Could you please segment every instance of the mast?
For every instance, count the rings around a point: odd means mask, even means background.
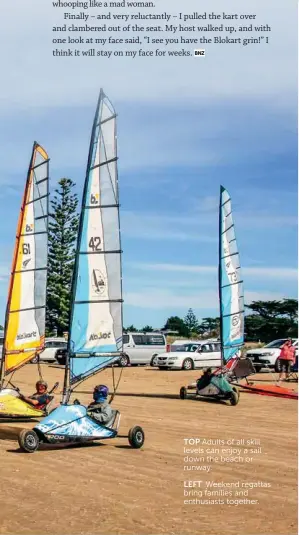
[[[101,89],[98,100],[92,129],[82,201],[71,294],[70,323],[63,397],[63,404],[67,403],[73,384],[80,382],[100,371],[119,358],[122,347],[122,308],[121,263],[117,162],[116,129],[116,114],[112,105]]]
[[[0,373],[0,387],[2,389],[5,375],[17,369],[30,361],[37,351],[43,349],[45,337],[45,307],[47,276],[47,264],[48,206],[49,198],[48,177],[49,159],[47,153],[38,143],[34,142],[30,161],[17,229],[5,318],[4,337]]]
[[[222,253],[222,194],[223,188],[221,184],[220,187],[219,210],[219,234],[218,257],[218,290],[219,294],[220,312],[220,331],[221,353],[221,368],[224,363],[224,351],[223,330],[223,326],[222,299],[221,279],[222,279],[221,273]]]

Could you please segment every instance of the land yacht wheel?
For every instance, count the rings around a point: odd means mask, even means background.
[[[181,387],[180,392],[180,399],[186,399],[187,397],[187,391],[186,387]]]
[[[131,428],[128,435],[128,439],[130,444],[133,448],[138,449],[142,447],[143,446],[145,437],[143,429],[139,426],[134,426],[136,427]]]
[[[21,449],[26,452],[28,453],[32,453],[36,451],[38,449],[39,445],[39,440],[38,436],[35,431],[31,430],[23,429],[19,434],[18,438],[18,442]]]

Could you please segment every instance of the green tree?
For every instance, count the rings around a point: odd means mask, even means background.
[[[129,326],[123,330],[125,331],[123,332],[138,332],[138,329],[133,326],[135,325],[131,325]]]
[[[141,330],[141,332],[153,332],[153,330],[154,330],[151,326],[148,325],[144,326]]]
[[[65,331],[69,331],[69,317],[71,285],[75,256],[75,250],[78,228],[79,217],[77,212],[78,202],[77,194],[73,192],[75,184],[71,179],[63,178],[58,183],[59,187],[55,191],[54,197],[51,201],[51,210],[49,224],[49,247],[47,303],[46,328],[48,334],[56,332],[59,336]]]
[[[184,319],[184,322],[188,329],[190,333],[193,332],[197,332],[198,330],[199,325],[196,316],[193,311],[190,307]]]
[[[185,323],[183,319],[182,319],[177,316],[173,316],[168,318],[166,323],[164,327],[165,330],[177,331],[180,336],[188,337],[189,335],[189,330]]]
[[[244,305],[254,313],[245,316],[245,332],[246,340],[255,341],[269,342],[277,338],[294,337],[298,337],[298,324],[297,319],[298,301],[295,299],[284,299],[280,301],[254,301],[249,305]]]

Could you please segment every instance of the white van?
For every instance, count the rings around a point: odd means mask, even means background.
[[[120,365],[123,366],[142,364],[152,364],[154,357],[161,353],[166,352],[166,339],[163,333],[157,332],[142,333],[138,332],[128,333],[123,335],[123,354],[119,361]]]

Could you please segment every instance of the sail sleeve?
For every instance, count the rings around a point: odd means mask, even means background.
[[[117,172],[116,117],[113,106],[101,90],[96,113],[92,133],[82,205],[73,284],[69,348],[70,360],[70,382],[75,383],[105,367],[117,359],[122,348],[122,298],[121,275],[121,255],[119,217],[119,202]]]
[[[236,240],[235,231],[232,213],[231,199],[227,190],[221,186],[220,197],[220,244],[219,275],[220,306],[221,322],[221,334],[222,352],[224,363],[236,354],[244,342],[244,309],[243,282],[241,276],[239,253]]]
[[[4,374],[9,373],[31,360],[36,352],[44,349],[45,333],[45,318],[47,271],[48,228],[49,164],[48,155],[40,145],[34,143],[18,224],[9,290],[6,317],[4,349]]]

